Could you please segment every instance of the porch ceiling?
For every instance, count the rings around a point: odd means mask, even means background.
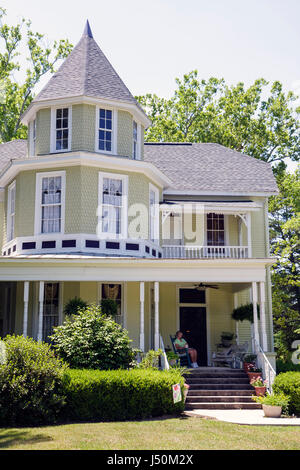
[[[168,259],[108,258],[86,257],[60,255],[62,256],[34,256],[10,258],[0,257],[0,281],[37,281],[41,280],[50,281],[147,281],[174,282],[195,282],[234,283],[239,284],[265,280],[266,272],[266,267],[272,265],[275,260],[270,258],[264,259],[194,259],[190,260],[180,259]]]

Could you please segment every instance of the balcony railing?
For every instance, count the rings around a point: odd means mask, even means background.
[[[182,246],[170,245],[166,245],[162,247],[163,249],[163,258],[173,258],[194,259],[207,258],[211,259],[226,258],[231,258],[235,259],[248,258],[248,246],[202,246],[186,245]]]

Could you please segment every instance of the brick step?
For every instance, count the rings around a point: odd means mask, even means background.
[[[200,377],[202,378],[187,378],[186,381],[189,385],[192,384],[203,384],[203,385],[208,383],[224,385],[222,384],[249,384],[249,380],[247,376],[247,378],[211,378],[213,377],[208,378],[204,378]]]
[[[254,390],[251,386],[252,390],[191,390],[191,388],[187,396],[199,396],[203,397],[218,396],[247,396],[251,397],[254,393]]]
[[[198,379],[207,378],[221,378],[219,379],[228,378],[240,378],[247,379],[248,381],[248,376],[247,374],[242,372],[238,373],[207,373],[201,372],[203,373],[193,373],[185,375],[185,379],[187,380],[191,378],[200,378]]]
[[[253,387],[249,384],[240,384],[236,383],[224,384],[216,384],[212,383],[200,384],[198,383],[196,384],[192,383],[194,384],[189,384],[190,386],[190,390],[252,390],[253,392]]]
[[[189,396],[188,394],[186,401],[187,405],[189,403],[230,403],[238,402],[247,403],[253,403],[251,396],[243,396],[245,395],[237,396],[214,396],[216,395],[208,396],[195,396],[193,395]]]
[[[261,409],[261,405],[257,403],[250,403],[246,402],[234,403],[221,402],[209,403],[198,403],[192,402],[186,404],[186,410],[205,409],[250,409],[248,410],[255,409]]]

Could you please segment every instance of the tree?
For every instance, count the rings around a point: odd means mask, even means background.
[[[14,26],[10,26],[2,22],[7,12],[2,8],[0,8],[0,44],[2,44],[0,55],[0,141],[3,142],[18,138],[26,138],[27,134],[27,128],[21,124],[21,117],[33,99],[33,92],[35,87],[42,77],[48,72],[54,73],[55,69],[55,64],[61,59],[65,58],[70,52],[72,47],[68,40],[60,40],[48,45],[45,44],[43,35],[37,32],[31,31],[31,22],[22,18],[21,23]],[[24,70],[17,58],[20,56],[20,50],[24,42],[26,43],[27,57],[28,67]],[[17,80],[20,75],[23,79]]]
[[[293,341],[300,338],[295,330],[300,327],[300,267],[299,265],[300,259],[300,166],[293,175],[286,172],[278,175],[277,180],[280,192],[279,196],[273,196],[270,200],[269,208],[270,214],[270,227],[271,253],[277,258],[277,262],[273,267],[272,277],[273,285],[273,309],[276,345],[280,355],[286,360]]]
[[[146,132],[146,141],[151,142],[215,142],[265,161],[278,164],[284,162],[288,157],[297,161],[300,155],[300,128],[299,124],[300,108],[295,108],[295,101],[297,97],[291,92],[285,93],[281,83],[277,81],[270,85],[267,81],[261,78],[257,80],[247,88],[241,82],[236,85],[228,86],[223,79],[212,78],[205,80],[197,78],[199,73],[195,70],[176,80],[177,87],[173,96],[169,99],[160,98],[156,95],[148,94],[136,98],[144,106],[153,124]]]

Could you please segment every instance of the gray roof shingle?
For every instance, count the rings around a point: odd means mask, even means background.
[[[26,157],[27,151],[27,140],[17,139],[12,141],[0,144],[0,173],[4,167],[13,159],[18,159]]]
[[[277,186],[270,164],[215,143],[171,144],[146,143],[144,150],[144,160],[152,163],[156,166],[173,181],[172,190],[201,192],[202,191],[209,191],[237,193],[246,193],[251,194],[260,192],[272,193],[277,192]]]
[[[141,109],[134,97],[123,82],[93,38],[89,24],[87,23],[83,35],[78,43],[63,63],[59,69],[35,98],[33,103],[43,100],[50,100],[54,99],[72,97],[85,95],[85,96],[123,101],[135,104]]]

